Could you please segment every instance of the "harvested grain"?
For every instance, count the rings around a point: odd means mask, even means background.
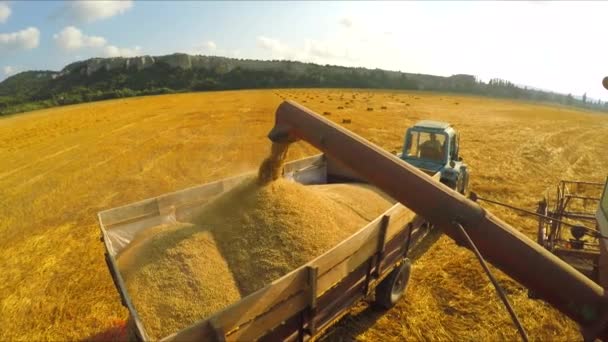
[[[391,206],[395,202],[372,186],[360,184],[333,184],[306,186],[282,178],[262,185],[252,177],[220,196],[203,208],[193,223],[181,223],[150,228],[141,233],[118,257],[120,269],[136,308],[151,338],[162,338],[224,308],[320,255],[361,228]]]
[[[210,232],[202,230],[191,224],[162,225],[143,232],[146,234],[138,236],[118,258],[118,265],[133,302],[145,326],[150,338],[159,339],[188,326],[240,299],[240,295],[231,272],[219,251]]]
[[[261,187],[252,181],[245,182],[210,204],[196,220],[199,225],[212,231],[220,249],[234,275],[242,296],[250,294],[283,275],[318,256],[359,229],[390,206],[390,202],[370,188],[353,186],[335,187],[309,187],[284,179],[280,179]],[[357,202],[377,202],[376,206],[372,205],[366,211],[361,209],[366,204]],[[350,195],[356,195],[361,197],[347,200]]]
[[[288,151],[289,143],[279,143],[273,142],[271,148],[271,152],[269,156],[264,160],[260,166],[258,173],[258,181],[261,186],[277,179],[281,176],[283,163]]]
[[[312,185],[308,187],[311,188],[326,196],[333,201],[342,205],[365,220],[366,222],[370,222],[375,219],[378,215],[387,210],[396,201],[387,195],[381,192],[374,186],[367,184],[359,184],[338,183],[334,184],[330,184]]]

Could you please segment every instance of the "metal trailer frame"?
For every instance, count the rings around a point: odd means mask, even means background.
[[[538,203],[537,213],[546,217],[538,216],[538,243],[595,281],[599,283],[599,267],[600,243],[598,239],[593,237],[589,240],[567,238],[568,232],[568,223],[587,227],[588,236],[598,232],[596,213],[600,199],[600,196],[590,196],[589,192],[596,192],[601,195],[605,183],[579,181],[561,180],[558,184],[554,203],[552,209],[550,202],[545,198]],[[582,202],[583,211],[571,207]]]
[[[319,257],[211,316],[169,336],[165,337],[161,341],[210,340],[306,340],[319,337],[349,311],[354,304],[372,294],[377,285],[404,262],[406,257],[416,257],[433,244],[440,235],[440,231],[399,203],[395,203],[391,208],[347,239]],[[115,257],[120,250],[128,245],[130,237],[140,231],[168,221],[190,217],[206,202],[233,187],[246,177],[250,177],[255,173],[248,173],[240,176],[229,178],[149,199],[121,207],[103,211],[98,214],[99,223],[106,252],[105,259],[123,304],[130,311],[129,328],[138,340],[150,340],[145,328],[130,297],[117,265]],[[319,155],[287,163],[284,168],[284,177],[306,184],[361,182],[362,178],[348,168],[326,155]],[[439,182],[439,173],[433,179]]]

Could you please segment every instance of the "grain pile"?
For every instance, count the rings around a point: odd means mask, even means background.
[[[283,179],[279,179],[264,186],[260,186],[254,181],[245,182],[208,206],[196,221],[203,228],[212,231],[220,249],[233,273],[242,295],[246,295],[259,289],[265,285],[319,255],[369,222],[374,214],[378,215],[391,205],[386,200],[371,189],[361,188],[353,193],[367,193],[370,201],[378,201],[376,208],[384,208],[378,212],[355,210],[356,205],[348,205],[335,200],[322,191]],[[334,188],[334,198],[349,196],[348,193],[340,194],[340,188]]]
[[[154,339],[161,338],[204,318],[264,286],[318,256],[349,236],[390,207],[393,202],[371,186],[338,184],[306,186],[282,178],[263,184],[256,177],[245,181],[208,204],[192,222],[157,227],[146,230],[145,235],[140,236],[118,257],[120,270],[125,278],[128,291],[150,337]],[[273,164],[267,164],[271,174],[277,172]]]
[[[264,185],[272,181],[276,180],[280,177],[282,172],[282,168],[288,149],[289,143],[277,143],[273,142],[271,146],[271,152],[269,156],[262,162],[258,171],[258,182],[260,185]]]
[[[118,265],[134,304],[152,339],[160,339],[189,325],[240,299],[240,294],[226,262],[220,253],[211,233],[190,224],[176,224],[157,227],[136,239],[118,258]]]

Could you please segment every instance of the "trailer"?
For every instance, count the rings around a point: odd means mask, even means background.
[[[161,341],[207,340],[306,340],[320,336],[361,300],[373,298],[376,305],[389,309],[404,293],[410,274],[411,261],[428,249],[440,235],[440,231],[394,200],[394,205],[375,219],[325,253],[215,314],[169,336],[165,336]],[[128,330],[130,336],[143,341],[150,339],[127,290],[116,261],[117,254],[127,247],[137,233],[173,220],[187,221],[207,202],[232,188],[255,173],[251,172],[236,177],[228,178],[101,212],[98,216],[107,265],[122,302],[129,312]],[[282,176],[305,185],[319,184],[365,182],[356,173],[326,155],[322,154],[286,163]],[[439,182],[440,174],[436,173],[432,178]]]

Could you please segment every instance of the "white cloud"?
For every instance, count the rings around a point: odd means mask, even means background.
[[[325,42],[314,40],[307,40],[304,49],[305,53],[311,56],[323,58],[340,58],[349,59],[348,50],[343,47],[341,47]]]
[[[67,51],[76,50],[89,47],[93,48],[97,48],[105,46],[107,42],[105,38],[98,36],[88,36],[84,34],[77,28],[73,26],[68,26],[58,33],[53,36],[56,43],[60,48]]]
[[[4,51],[20,49],[31,49],[36,48],[39,44],[40,31],[34,27],[29,27],[25,29],[17,32],[9,33],[0,33],[0,51]]]
[[[92,22],[109,18],[124,13],[133,7],[134,3],[132,0],[96,0],[94,1],[79,0],[75,1],[70,1],[66,6],[64,13],[68,18],[83,22]]]
[[[182,52],[195,55],[203,55],[220,56],[233,57],[237,58],[241,52],[237,49],[233,50],[224,48],[220,45],[218,45],[214,40],[210,40],[203,43],[204,44],[197,45],[191,48],[192,49],[187,49]]]
[[[215,42],[213,41],[209,41],[205,43],[205,46],[208,51],[212,52],[217,50],[217,46]]]
[[[133,57],[139,55],[141,55],[141,47],[137,46],[133,48],[120,48],[113,45],[108,45],[103,48],[103,55],[106,57]]]
[[[8,5],[8,4],[4,2],[0,2],[0,23],[5,23],[10,16],[11,14],[11,9]]]
[[[322,64],[339,64],[348,65],[357,59],[351,56],[350,49],[348,44],[344,44],[333,40],[322,41],[310,39],[305,40],[303,47],[294,47],[283,43],[277,39],[264,36],[258,36],[257,39],[258,46],[265,50],[269,53],[269,57],[273,59],[286,60],[296,60],[306,62],[310,62]]]
[[[3,68],[3,72],[5,76],[8,76],[14,73],[15,71],[15,69],[11,66],[4,66]]]
[[[103,37],[99,36],[89,36],[85,34],[79,29],[73,26],[67,26],[61,31],[53,36],[54,39],[57,46],[63,50],[69,52],[85,49],[89,49],[94,53],[106,57],[131,57],[141,55],[141,47],[137,46],[130,48],[123,48],[112,45]]]
[[[258,35],[257,40],[259,46],[274,53],[285,53],[289,48],[280,42],[279,40],[271,38],[264,36],[259,36]]]
[[[339,20],[339,24],[347,28],[349,28],[353,27],[353,19],[349,17],[344,17]]]

